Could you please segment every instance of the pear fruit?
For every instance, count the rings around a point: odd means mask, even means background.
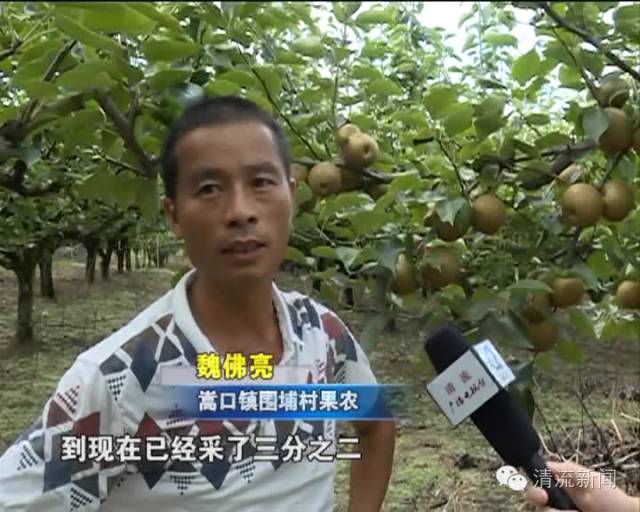
[[[559,308],[565,308],[577,305],[581,302],[585,293],[585,288],[581,279],[576,277],[570,277],[564,278],[560,277],[553,280],[551,287],[553,291],[552,301],[555,306]]]
[[[552,349],[556,344],[559,332],[558,326],[553,320],[549,319],[544,321],[536,322],[527,321],[526,324],[527,331],[535,352],[544,352]]]
[[[616,294],[616,298],[620,306],[627,309],[640,309],[640,281],[625,280],[619,284]]]
[[[545,315],[551,307],[551,298],[550,294],[542,292],[534,292],[522,311],[524,317],[531,322],[540,322],[545,319]]]
[[[360,133],[360,129],[355,125],[350,123],[346,123],[339,128],[337,132],[337,140],[340,147],[343,147],[347,142],[350,136],[356,133]]]
[[[585,227],[595,225],[602,215],[604,208],[604,201],[598,189],[592,185],[584,183],[577,183],[568,187],[564,192],[561,198],[560,204],[565,220],[570,224],[574,226]]]
[[[502,200],[493,194],[485,194],[476,198],[473,202],[471,214],[471,222],[474,228],[479,231],[486,234],[495,234],[504,224],[506,220],[506,209]]]
[[[347,167],[356,170],[360,170],[373,164],[376,160],[378,156],[379,150],[377,142],[369,135],[361,132],[352,134],[348,139],[342,148],[342,156]]]
[[[634,189],[627,182],[620,180],[611,180],[606,182],[602,190],[602,194],[604,203],[603,216],[607,220],[615,222],[623,220],[634,208],[635,196]]]
[[[398,257],[396,263],[394,275],[391,285],[391,290],[398,295],[407,295],[415,292],[418,288],[418,283],[415,268],[411,261],[405,254],[401,253]]]
[[[633,133],[631,120],[627,114],[622,110],[615,108],[610,107],[603,109],[609,119],[609,127],[600,135],[599,142],[600,148],[606,153],[611,154],[628,150],[631,146],[633,142]]]
[[[309,171],[308,180],[308,184],[315,196],[322,197],[327,197],[333,194],[340,192],[341,188],[341,172],[339,168],[331,162],[325,161],[317,164]]]
[[[602,104],[617,108],[622,108],[628,99],[629,98],[630,86],[622,79],[617,77],[604,81],[604,82],[598,91],[598,98]]]
[[[422,269],[422,274],[424,285],[427,289],[437,290],[453,283],[460,283],[462,278],[461,269],[461,263],[455,251],[445,246],[438,246],[425,249],[428,252],[439,254],[441,264],[439,269],[429,264],[424,265]]]

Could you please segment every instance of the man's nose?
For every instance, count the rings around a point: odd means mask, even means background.
[[[245,189],[242,185],[236,185],[231,189],[227,206],[225,213],[225,219],[227,224],[232,226],[237,225],[243,225],[247,223],[255,223],[257,220],[254,198],[250,191]]]

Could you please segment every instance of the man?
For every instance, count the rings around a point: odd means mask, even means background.
[[[186,274],[173,289],[108,338],[81,354],[62,378],[38,422],[31,426],[0,459],[0,511],[132,510],[143,511],[321,511],[333,509],[334,463],[302,460],[298,462],[256,461],[250,444],[242,460],[234,460],[227,449],[223,460],[144,462],[62,460],[61,435],[149,436],[276,435],[279,445],[293,433],[304,439],[334,436],[334,421],[196,421],[181,417],[177,403],[175,414],[164,417],[161,413],[165,392],[158,376],[168,368],[186,367],[196,373],[198,354],[241,352],[247,356],[260,352],[272,354],[274,367],[310,367],[303,383],[376,383],[365,354],[341,320],[326,307],[299,293],[280,291],[273,281],[288,249],[295,183],[290,174],[290,157],[286,138],[276,122],[253,103],[233,96],[201,100],[189,107],[172,128],[163,150],[164,208],[174,234],[183,241],[194,270]],[[395,433],[392,421],[355,422],[362,459],[352,461],[350,477],[350,511],[374,511],[381,509],[392,467]]]

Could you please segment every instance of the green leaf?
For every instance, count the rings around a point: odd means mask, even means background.
[[[502,344],[526,348],[531,347],[528,337],[518,325],[518,319],[512,314],[500,314],[496,312],[491,312],[485,317],[480,326],[481,337]]]
[[[456,89],[450,86],[442,85],[438,85],[430,88],[429,91],[424,100],[424,104],[431,115],[435,118],[442,118],[449,110],[450,106],[456,102],[458,97],[458,93]]]
[[[360,253],[361,251],[357,249],[350,247],[338,247],[335,251],[338,257],[349,271],[351,266]]]
[[[567,145],[572,142],[570,137],[563,133],[557,132],[551,132],[541,137],[536,140],[536,146],[541,149],[544,149],[556,146],[563,145]]]
[[[524,85],[532,78],[538,74],[540,63],[540,57],[534,48],[532,50],[514,60],[512,66],[512,74],[514,78],[520,85]]]
[[[318,246],[311,249],[311,254],[316,257],[320,258],[335,259],[339,259],[335,249],[329,246]]]
[[[256,79],[254,75],[250,72],[239,69],[234,69],[230,71],[222,74],[218,78],[226,81],[233,82],[243,87],[248,88],[253,88],[256,84]]]
[[[290,246],[287,248],[287,252],[285,258],[290,261],[309,267],[313,267],[315,264],[315,260],[312,258],[308,258],[298,249],[294,247]]]
[[[602,250],[597,250],[590,254],[587,259],[587,265],[594,272],[598,279],[603,280],[608,280],[616,270],[614,265],[608,260],[606,252]]]
[[[339,22],[342,23],[346,22],[361,6],[362,2],[356,2],[351,1],[347,2],[332,2],[333,10],[334,14]]]
[[[552,293],[552,290],[545,282],[537,280],[529,279],[523,279],[509,286],[508,289],[509,292],[525,292],[529,293],[534,292]]]
[[[378,79],[384,79],[384,74],[376,67],[372,65],[356,65],[351,72],[352,76],[357,79],[372,81]]]
[[[119,174],[114,177],[115,181],[115,187],[109,191],[110,195],[119,207],[124,210],[136,203],[136,200],[141,179],[127,172]]]
[[[194,56],[198,53],[199,47],[196,43],[190,42],[171,40],[150,40],[142,43],[141,48],[147,59],[152,62],[159,61],[168,61],[170,62]]]
[[[146,34],[153,33],[156,26],[156,22],[137,11],[120,2],[53,2],[54,8],[69,8],[82,10],[83,12],[79,19],[79,23],[86,28],[110,33],[117,32],[124,32],[132,34]]]
[[[449,108],[450,113],[446,117],[444,121],[445,132],[450,136],[453,136],[462,132],[471,126],[473,117],[473,107],[466,104],[459,104]]]
[[[154,179],[148,179],[138,179],[138,189],[137,187],[135,202],[141,210],[143,216],[148,220],[152,220],[156,218],[160,211],[160,205],[157,185],[157,181]]]
[[[241,91],[241,87],[236,83],[225,80],[218,79],[214,81],[209,83],[205,87],[206,92],[212,95],[233,95],[238,93]]]
[[[598,289],[598,279],[596,275],[592,269],[588,266],[581,262],[571,267],[570,272],[580,277],[584,282],[586,288],[591,289]]]
[[[581,364],[584,360],[584,354],[582,349],[579,344],[574,341],[567,340],[563,340],[558,342],[555,348],[556,352],[564,361],[575,364]]]
[[[570,321],[572,326],[582,335],[594,340],[598,338],[597,337],[592,320],[580,309],[572,308],[569,312]]]
[[[67,90],[80,92],[95,89],[108,89],[114,85],[114,83],[106,71],[98,71],[93,62],[89,62],[80,64],[68,71],[58,78],[57,83]]]
[[[115,180],[115,176],[110,172],[104,169],[99,169],[94,172],[78,186],[78,192],[79,196],[88,199],[92,199],[103,198],[105,191],[112,190],[116,183]]]
[[[505,125],[506,119],[502,117],[501,113],[497,111],[492,111],[486,113],[475,119],[474,124],[478,136],[482,139],[497,131]]]
[[[168,13],[162,11],[154,6],[152,2],[141,2],[137,1],[128,3],[128,7],[137,11],[145,16],[172,30],[175,32],[184,33],[184,31],[177,19]]]
[[[468,204],[466,198],[462,197],[458,197],[453,199],[443,201],[439,203],[436,210],[439,218],[442,222],[454,224],[457,215],[460,210]]]
[[[54,22],[57,28],[72,38],[88,46],[95,48],[102,49],[114,52],[118,52],[122,49],[119,44],[109,37],[97,33],[86,28],[72,19],[59,13],[55,15]]]
[[[381,78],[371,81],[367,89],[368,93],[373,95],[386,96],[390,96],[399,95],[403,92],[401,88],[393,81],[387,78]]]
[[[157,91],[162,91],[173,85],[186,82],[191,75],[193,71],[185,69],[166,69],[158,72],[148,78],[148,82],[151,89]]]
[[[609,119],[606,113],[601,108],[591,108],[584,113],[583,118],[582,125],[585,132],[589,137],[596,141],[598,141],[600,137],[608,127],[609,123]]]
[[[385,8],[375,7],[363,12],[357,16],[355,21],[358,25],[362,26],[374,24],[393,24],[395,21],[395,8],[391,7]]]
[[[391,238],[380,241],[376,246],[376,258],[382,267],[386,268],[392,272],[395,270],[396,263],[399,254],[405,250],[404,244],[396,238]]]
[[[49,82],[44,82],[40,80],[32,80],[23,83],[22,86],[29,96],[30,98],[42,100],[46,101],[55,99],[59,95],[59,90],[57,84]]]
[[[498,46],[512,46],[517,48],[518,44],[518,39],[514,36],[510,34],[492,32],[488,32],[483,35],[484,41],[490,44]]]
[[[261,66],[255,66],[254,69],[263,82],[264,81],[266,85],[268,90],[272,97],[279,95],[282,89],[282,80],[275,66],[271,65],[263,65]]]
[[[524,118],[530,124],[536,126],[540,126],[549,124],[550,120],[549,116],[544,114],[535,113],[529,115]]]
[[[317,36],[307,36],[299,39],[293,42],[291,46],[292,50],[308,57],[320,58],[324,56],[325,52],[325,45],[321,38]]]

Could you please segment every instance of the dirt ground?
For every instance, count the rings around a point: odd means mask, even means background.
[[[379,381],[386,383],[404,383],[412,387],[410,418],[397,421],[398,431],[394,467],[385,504],[384,511],[507,511],[530,510],[520,494],[498,484],[494,473],[502,464],[472,424],[466,423],[453,430],[426,393],[424,385],[435,375],[421,354],[425,336],[417,325],[399,321],[397,331],[381,337],[368,356]],[[87,287],[83,281],[83,267],[80,261],[58,260],[53,264],[57,298],[55,302],[37,298],[34,315],[39,343],[35,349],[0,356],[0,454],[34,418],[75,356],[121,326],[156,298],[169,289],[172,269],[144,269],[125,274],[112,273],[110,280]],[[536,425],[548,449],[585,464],[599,463],[601,468],[607,468],[607,450],[618,463],[615,483],[634,494],[640,494],[640,343],[619,343],[607,345],[585,342],[586,363],[580,368],[557,361],[552,369],[537,372],[538,389],[533,390],[540,409],[536,414]],[[0,350],[8,344],[14,330],[17,289],[14,275],[0,268]],[[336,492],[339,512],[347,511],[349,462],[341,461],[338,465]],[[365,315],[327,304],[337,310],[357,337],[365,329]],[[310,281],[284,273],[277,280],[283,288],[311,292]],[[575,394],[581,381],[586,411]],[[607,438],[607,449],[600,440],[601,435]],[[503,349],[508,355],[513,349]]]

